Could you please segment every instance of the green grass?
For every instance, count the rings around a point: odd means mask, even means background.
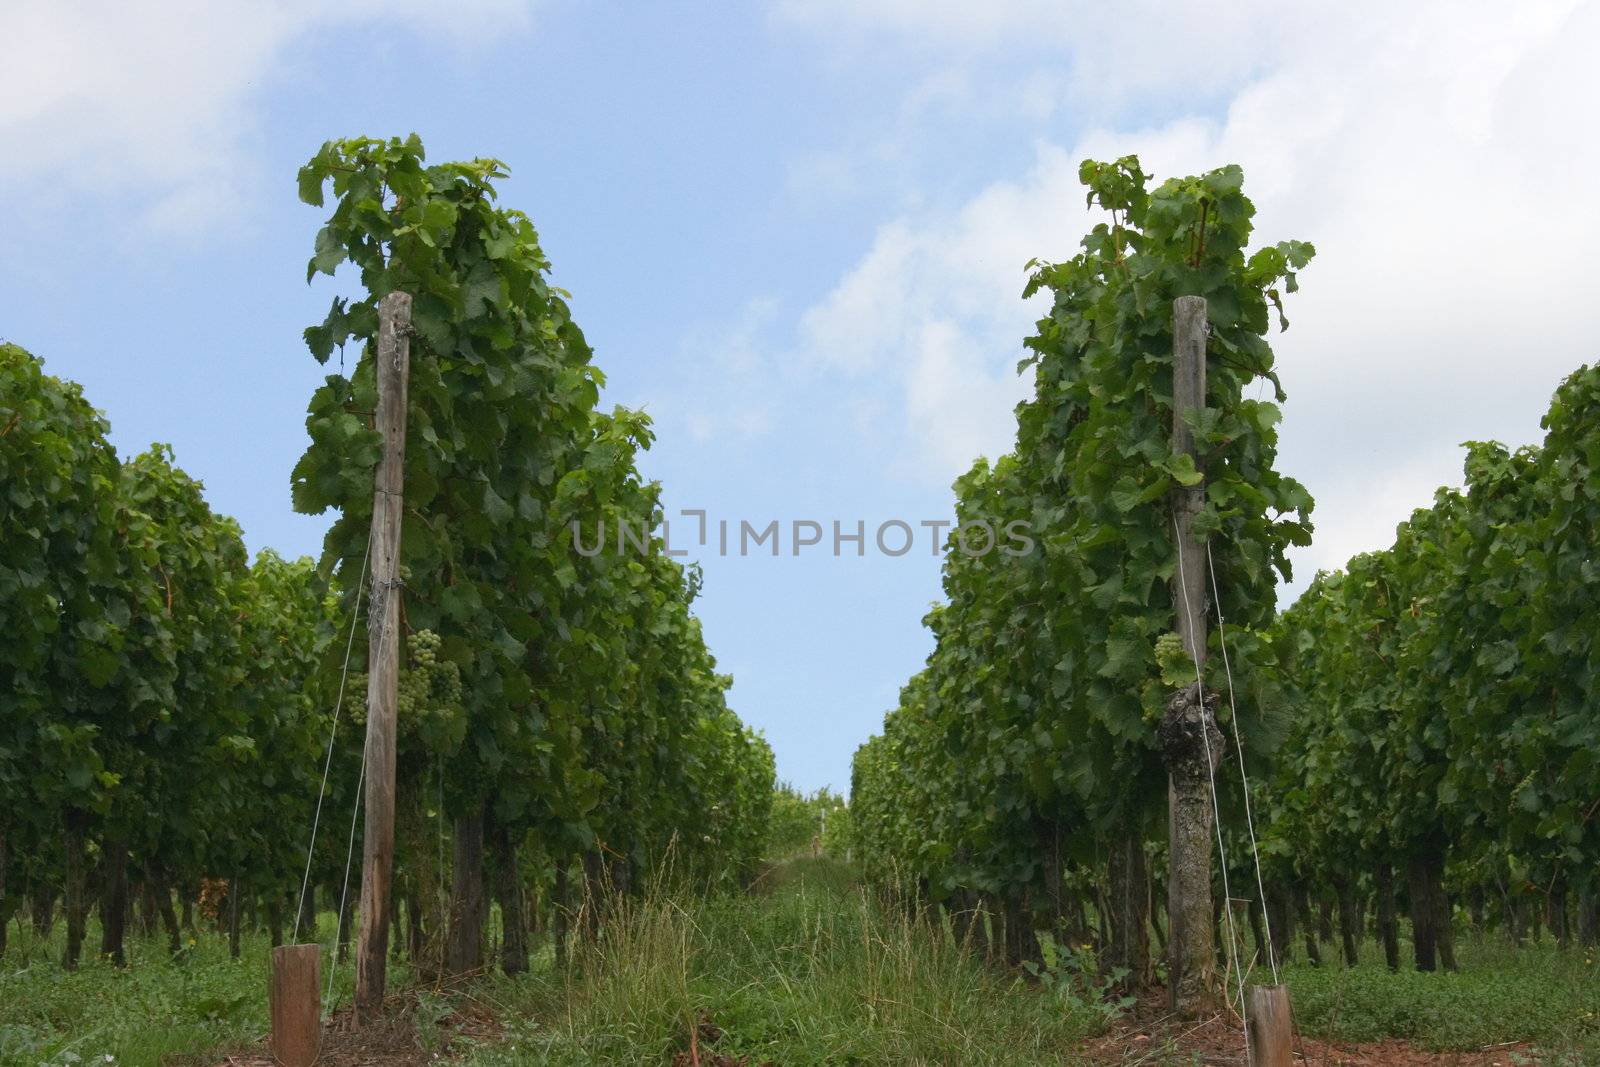
[[[1071,1062],[1072,1050],[1101,1023],[1098,1013],[1082,1004],[1044,994],[1013,977],[990,969],[951,936],[908,918],[855,887],[847,870],[832,860],[803,858],[783,864],[749,896],[724,896],[682,905],[668,899],[638,903],[562,978],[542,968],[524,979],[488,984],[479,995],[493,1000],[508,1026],[501,1040],[467,1058],[474,1067],[520,1064],[660,1064],[687,1049],[690,1030],[703,1017],[723,1035],[703,1051],[783,1064],[1002,1064]]]
[[[155,1067],[165,1059],[254,1042],[268,1030],[267,979],[269,940],[264,934],[245,934],[239,961],[229,959],[226,937],[207,930],[197,934],[181,962],[169,958],[164,937],[128,937],[129,966],[122,970],[93,955],[99,944],[99,927],[90,921],[82,966],[75,972],[65,972],[58,965],[65,933],[61,922],[44,942],[35,938],[31,929],[12,922],[7,953],[0,961],[0,1065],[11,1067],[118,1065],[122,1067]],[[347,962],[334,976],[334,993],[347,1001],[353,987],[353,968]],[[332,913],[322,916],[322,933],[332,933]]]
[[[703,1019],[721,1033],[714,1042],[700,1042],[703,1064],[714,1053],[795,1067],[802,1064],[1070,1064],[1104,1015],[1071,993],[1048,993],[984,962],[946,930],[912,918],[859,887],[850,868],[831,859],[802,857],[775,865],[751,893],[630,900],[596,943],[576,949],[572,969],[558,974],[546,942],[523,978],[489,978],[456,995],[419,993],[411,1015],[424,1048],[461,1051],[470,1066],[670,1064]],[[130,938],[128,969],[90,958],[76,974],[60,970],[61,926],[45,944],[13,922],[10,948],[0,964],[0,1067],[204,1064],[204,1053],[256,1043],[266,1031],[267,937],[246,934],[240,961],[229,960],[224,937],[202,932],[181,962],[168,959],[163,939]],[[1459,973],[1387,972],[1376,944],[1363,945],[1360,965],[1346,970],[1328,946],[1321,969],[1297,963],[1286,969],[1298,1022],[1306,1034],[1348,1045],[1398,1037],[1434,1050],[1471,1050],[1513,1041],[1534,1043],[1540,1064],[1600,1064],[1600,964],[1594,953],[1558,950],[1550,943],[1517,949],[1496,940],[1461,937]],[[450,1022],[463,996],[490,1010],[502,1032],[473,1046]],[[337,998],[347,1004],[354,978],[347,963],[334,978]],[[98,930],[91,924],[87,946],[98,945]],[[333,916],[323,915],[322,933],[332,932]]]
[[[1362,944],[1357,967],[1347,969],[1337,962],[1337,953],[1325,948],[1322,968],[1293,963],[1286,971],[1296,1018],[1304,1032],[1339,1042],[1365,1042],[1391,1037],[1408,1039],[1432,1050],[1469,1050],[1512,1041],[1535,1043],[1553,1058],[1559,1055],[1573,1062],[1600,1063],[1600,968],[1594,951],[1559,950],[1550,942],[1517,948],[1496,939],[1461,938],[1457,948],[1460,971],[1421,973],[1406,967],[1393,974],[1384,965],[1379,945]]]

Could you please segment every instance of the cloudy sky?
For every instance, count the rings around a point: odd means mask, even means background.
[[[1537,441],[1539,418],[1559,377],[1597,354],[1595,247],[1600,247],[1599,147],[1591,117],[1600,100],[1600,2],[1117,5],[1038,0],[784,0],[763,4],[585,4],[572,0],[120,3],[2,0],[0,13],[0,335],[42,355],[50,372],[82,381],[127,453],[164,440],[256,547],[315,554],[325,522],[290,512],[287,476],[304,443],[303,406],[319,375],[298,334],[326,310],[330,290],[302,283],[319,213],[296,202],[294,171],[329,136],[421,133],[434,159],[495,155],[514,168],[503,199],[531,213],[609,380],[608,400],[648,408],[661,434],[646,470],[666,483],[670,505],[733,521],[919,522],[948,516],[954,475],[1011,445],[1022,340],[1040,309],[1020,301],[1026,260],[1069,256],[1089,223],[1075,176],[1079,159],[1137,153],[1158,177],[1241,163],[1263,241],[1306,238],[1319,248],[1277,347],[1288,393],[1281,463],[1317,496],[1317,543],[1297,558],[1298,580],[1392,539],[1393,525],[1458,475],[1462,440]],[[826,545],[800,557],[703,558],[708,584],[700,609],[740,711],[773,741],[781,774],[802,787],[847,786],[849,761],[930,647],[919,620],[940,590],[932,553],[834,558]]]

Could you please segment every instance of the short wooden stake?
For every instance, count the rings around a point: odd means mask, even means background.
[[[272,950],[272,970],[270,987],[271,1051],[276,1062],[284,1067],[312,1067],[319,1055],[321,1030],[320,1007],[320,950],[318,944],[280,946]]]
[[[1268,986],[1255,986],[1250,989],[1250,1003],[1247,1022],[1255,1067],[1293,1067],[1291,1006],[1287,987],[1283,985]]]

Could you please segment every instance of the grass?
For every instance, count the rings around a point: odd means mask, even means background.
[[[48,939],[36,939],[30,927],[12,922],[7,953],[0,961],[0,1065],[7,1067],[87,1067],[91,1065],[154,1067],[179,1055],[253,1042],[268,1031],[267,984],[269,941],[265,934],[246,934],[242,939],[240,960],[229,959],[226,937],[207,931],[194,936],[180,962],[168,957],[164,935],[148,938],[130,936],[127,941],[129,965],[123,970],[93,956],[99,942],[99,927],[90,921],[82,966],[75,972],[65,972],[58,966],[65,930],[59,921]],[[353,968],[347,962],[334,976],[334,994],[347,1001],[353,988]],[[322,916],[322,932],[332,934],[333,915]]]
[[[861,889],[848,867],[825,857],[776,864],[751,894],[651,898],[626,902],[596,942],[576,948],[571,969],[558,973],[545,943],[527,976],[483,979],[462,994],[418,993],[412,1016],[424,1048],[459,1051],[469,1066],[668,1064],[694,1040],[705,1066],[717,1055],[783,1065],[1070,1063],[1106,1018],[1062,981],[1053,993],[986,964],[946,929],[915,920]],[[240,961],[229,960],[224,937],[202,932],[180,962],[168,959],[162,938],[130,938],[128,969],[90,958],[75,974],[60,970],[61,926],[44,943],[13,922],[10,948],[0,964],[0,1067],[206,1063],[203,1053],[255,1043],[266,1033],[267,938],[246,934]],[[1532,1042],[1540,1064],[1600,1064],[1600,972],[1595,953],[1461,937],[1459,973],[1387,972],[1376,944],[1366,944],[1357,967],[1343,968],[1330,948],[1320,969],[1294,963],[1286,971],[1298,1023],[1306,1034],[1349,1045],[1397,1037],[1434,1050],[1472,1050],[1509,1042]],[[452,1024],[464,996],[497,1020],[499,1035],[466,1037]],[[337,999],[348,1004],[354,977],[348,963],[334,976]],[[325,914],[321,932],[331,934],[334,916]],[[98,945],[92,922],[86,945]]]
[[[1104,1017],[1074,997],[1056,998],[984,965],[949,935],[884,907],[854,885],[848,868],[824,858],[779,865],[766,894],[682,904],[661,899],[636,906],[563,978],[542,965],[529,977],[480,987],[507,1025],[501,1040],[467,1058],[476,1067],[534,1064],[670,1063],[701,1018],[724,1032],[710,1051],[780,1064],[995,1064],[1070,1062]],[[1377,944],[1364,945],[1358,966],[1345,969],[1330,946],[1319,969],[1296,963],[1286,970],[1298,1023],[1306,1034],[1345,1045],[1399,1038],[1431,1051],[1475,1050],[1512,1042],[1536,1045],[1537,1063],[1600,1064],[1600,971],[1593,952],[1558,949],[1551,943],[1515,948],[1498,940],[1463,937],[1458,945],[1459,973],[1388,972]]]
[[[1403,1038],[1435,1050],[1470,1050],[1508,1042],[1531,1042],[1553,1057],[1560,1056],[1571,1062],[1600,1063],[1600,970],[1594,950],[1560,950],[1550,942],[1517,948],[1494,938],[1462,938],[1457,947],[1460,971],[1421,973],[1406,967],[1392,974],[1384,964],[1378,944],[1362,944],[1355,968],[1344,968],[1327,949],[1322,968],[1293,963],[1286,972],[1298,1024],[1308,1033],[1341,1043]]]
[[[481,988],[509,1023],[501,1040],[467,1058],[473,1067],[531,1064],[664,1064],[688,1047],[692,1029],[702,1055],[748,1056],[751,1064],[999,1064],[1071,1062],[1071,1050],[1102,1023],[1097,1010],[1071,999],[1049,996],[1015,978],[988,968],[952,936],[918,923],[853,886],[848,870],[831,860],[802,858],[782,865],[754,895],[718,897],[685,905],[664,898],[635,905],[562,978],[546,970]],[[699,1035],[717,1037],[709,1047]]]

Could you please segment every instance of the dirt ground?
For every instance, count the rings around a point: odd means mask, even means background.
[[[340,1010],[325,1027],[317,1067],[419,1067],[447,1062],[453,1058],[449,1050],[457,1037],[468,1037],[477,1042],[492,1041],[502,1029],[489,1010],[466,1001],[433,1027],[444,1047],[431,1049],[424,1046],[415,1023],[414,1004],[398,998],[391,998],[391,1012],[385,1019],[357,1028],[351,1009]],[[279,1067],[262,1042],[262,1047],[234,1053],[214,1062],[214,1067]]]
[[[1184,1063],[1198,1063],[1214,1067],[1246,1067],[1245,1034],[1239,1020],[1218,1015],[1199,1021],[1178,1019],[1165,1011],[1164,998],[1158,995],[1142,1002],[1108,1033],[1090,1043],[1085,1052],[1091,1063],[1122,1065]],[[1399,1040],[1342,1045],[1296,1034],[1294,1044],[1295,1063],[1316,1067],[1516,1067],[1537,1062],[1528,1045],[1514,1043],[1473,1051],[1432,1052]]]
[[[1236,1021],[1217,1016],[1199,1022],[1178,1020],[1164,1012],[1157,1002],[1145,1002],[1109,1032],[1087,1044],[1081,1051],[1089,1064],[1123,1065],[1202,1064],[1212,1067],[1246,1067],[1243,1031]],[[429,1049],[422,1045],[410,1008],[402,1003],[390,1019],[357,1030],[348,1011],[335,1017],[325,1031],[318,1067],[420,1067],[451,1061],[449,1047]],[[1343,1046],[1296,1035],[1294,1063],[1317,1067],[1513,1067],[1538,1062],[1529,1046],[1516,1044],[1462,1052],[1430,1052],[1396,1040]],[[781,1062],[759,1064],[715,1051],[721,1032],[709,1019],[703,1019],[686,1041],[688,1049],[675,1055],[670,1067],[781,1067]],[[493,1040],[501,1029],[488,1010],[468,1003],[440,1022],[434,1031],[448,1042],[461,1035],[477,1042]],[[234,1054],[213,1062],[215,1067],[278,1067],[264,1047]]]

